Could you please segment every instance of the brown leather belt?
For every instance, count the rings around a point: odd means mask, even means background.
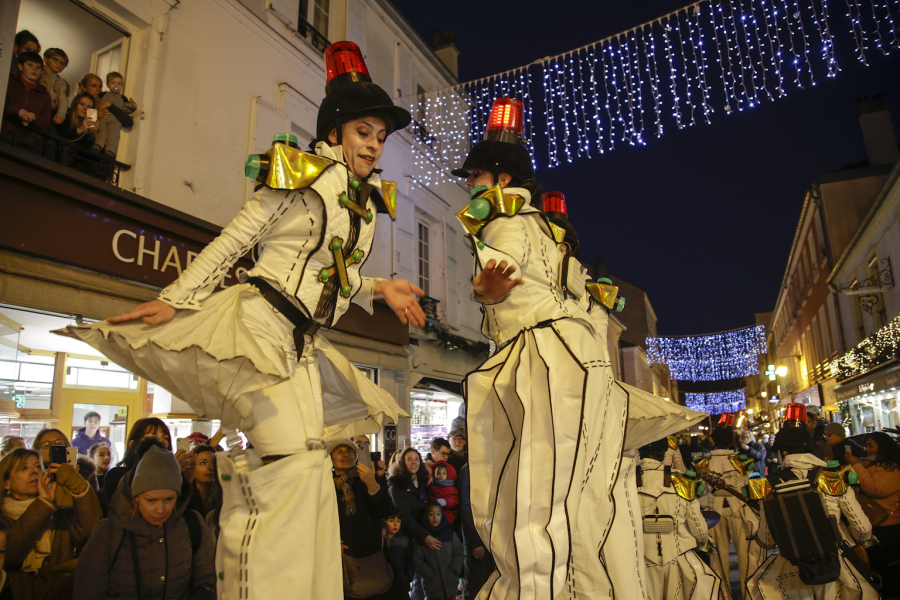
[[[314,335],[321,325],[307,316],[270,283],[260,277],[251,277],[246,282],[257,288],[265,300],[275,309],[282,314],[294,325],[293,336],[298,359],[302,355],[305,343],[304,335]]]

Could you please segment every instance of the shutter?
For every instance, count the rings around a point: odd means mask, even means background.
[[[447,224],[446,231],[446,262],[447,266],[446,273],[446,310],[448,325],[452,328],[456,329],[459,325],[459,289],[458,272],[456,256],[456,248],[459,243],[458,232],[452,227]]]
[[[417,270],[416,266],[417,256],[416,249],[417,245],[415,213],[415,206],[411,199],[397,191],[397,217],[395,222],[396,240],[396,266],[395,271],[398,277],[412,282],[416,281]]]
[[[266,4],[266,8],[275,14],[280,20],[286,24],[293,30],[297,29],[299,10],[299,0],[267,0]]]
[[[291,124],[290,120],[286,114],[257,98],[255,99],[256,105],[256,127],[251,152],[259,154],[267,151],[272,145],[273,139],[276,134],[281,133],[291,132]]]

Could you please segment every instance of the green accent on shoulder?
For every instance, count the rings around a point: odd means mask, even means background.
[[[696,472],[692,469],[688,469],[685,471],[685,475],[689,477],[696,477]]]
[[[740,460],[744,461],[748,459],[747,455],[745,454],[740,454],[739,456]]]
[[[609,285],[612,285],[612,280],[608,278],[602,277],[596,280],[597,284],[598,283]]]
[[[479,250],[480,248],[480,250],[484,249],[485,245],[484,241],[478,240],[476,244]]]
[[[835,460],[831,460],[827,462],[826,467],[830,469],[836,468],[840,466],[840,465],[839,461]]]
[[[227,474],[222,474],[221,477],[222,480],[227,482],[231,480],[231,476]]]
[[[299,146],[297,138],[295,135],[287,133],[279,133],[274,136],[273,143],[292,143]]]
[[[705,494],[706,488],[705,484],[702,483],[698,486],[697,491],[697,496],[701,496]]]
[[[477,219],[482,220],[486,219],[490,215],[491,209],[491,204],[487,199],[481,198],[474,198],[469,202],[468,214]]]
[[[263,155],[255,154],[249,154],[245,162],[245,177],[255,180],[259,176],[263,162]]]
[[[859,479],[858,474],[854,471],[850,471],[847,475],[847,479],[849,483],[849,484],[854,485],[858,483]]]
[[[474,188],[470,191],[470,198],[474,198],[479,195],[485,191],[489,189],[487,185],[481,185]]]

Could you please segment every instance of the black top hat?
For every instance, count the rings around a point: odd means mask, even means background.
[[[325,49],[326,75],[326,96],[320,106],[317,119],[316,138],[324,141],[332,129],[337,129],[339,141],[341,132],[339,125],[350,119],[366,116],[374,116],[385,120],[388,135],[393,131],[407,127],[412,119],[410,113],[401,107],[395,106],[387,93],[372,81],[358,46],[354,42],[345,41],[332,44]]]
[[[461,167],[450,172],[457,177],[468,177],[471,170],[484,170],[496,173],[505,172],[522,181],[534,178],[535,174],[531,158],[526,147],[522,144],[523,107],[521,101],[508,98],[497,98],[493,105],[484,140],[475,144]]]

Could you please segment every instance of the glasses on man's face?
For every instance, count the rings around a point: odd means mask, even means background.
[[[68,62],[56,57],[52,57],[47,60],[52,60],[57,63],[65,67],[66,66],[68,65]]]
[[[48,448],[52,446],[65,446],[66,442],[63,440],[56,440],[52,441],[45,441],[40,443],[39,446],[41,448]]]
[[[442,450],[438,450],[436,453],[445,457],[449,457],[450,456],[450,452]]]

